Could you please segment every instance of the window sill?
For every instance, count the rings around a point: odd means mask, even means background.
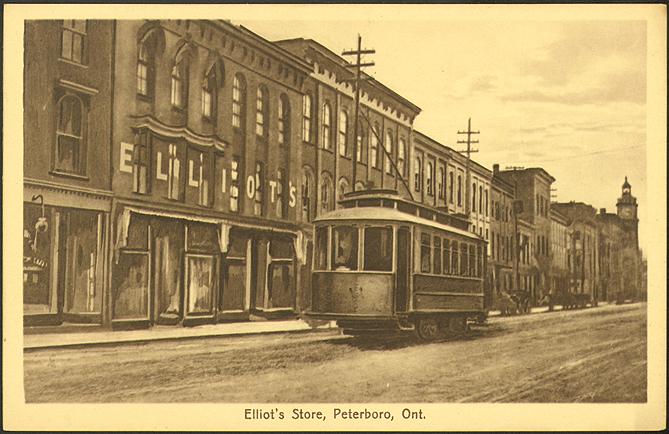
[[[88,176],[79,174],[60,171],[56,169],[49,171],[49,174],[56,176],[69,178],[82,180],[83,181],[88,181],[90,180]]]
[[[66,64],[67,64],[83,68],[84,69],[88,69],[88,65],[71,60],[60,57],[57,60]]]

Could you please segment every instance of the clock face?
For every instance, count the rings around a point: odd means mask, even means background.
[[[633,216],[633,210],[630,208],[623,208],[621,211],[622,216],[626,218],[632,218]]]

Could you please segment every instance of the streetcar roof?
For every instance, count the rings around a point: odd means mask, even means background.
[[[369,220],[373,221],[380,220],[384,221],[388,220],[419,224],[466,237],[481,240],[483,239],[476,234],[448,225],[435,221],[400,211],[394,208],[376,207],[356,207],[352,208],[341,208],[322,215],[314,220],[314,223],[353,220],[351,221]]]

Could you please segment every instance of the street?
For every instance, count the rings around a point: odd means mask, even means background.
[[[488,325],[473,327],[467,338],[452,341],[423,343],[409,337],[374,340],[341,336],[337,330],[158,342],[78,349],[53,349],[24,353],[26,402],[406,402],[646,402],[646,303],[621,306],[609,305],[593,308],[490,319]]]

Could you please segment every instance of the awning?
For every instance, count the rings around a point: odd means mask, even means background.
[[[232,222],[228,220],[186,214],[175,212],[163,211],[126,206],[121,215],[117,224],[117,235],[114,250],[114,255],[116,263],[118,263],[118,252],[127,245],[128,231],[132,213],[143,215],[185,220],[200,223],[213,224],[218,226],[217,232],[219,248],[222,253],[227,253],[229,246],[231,228],[245,228],[264,232],[281,233],[294,236],[294,245],[297,258],[302,265],[306,264],[306,239],[302,231],[295,231],[250,224]]]

